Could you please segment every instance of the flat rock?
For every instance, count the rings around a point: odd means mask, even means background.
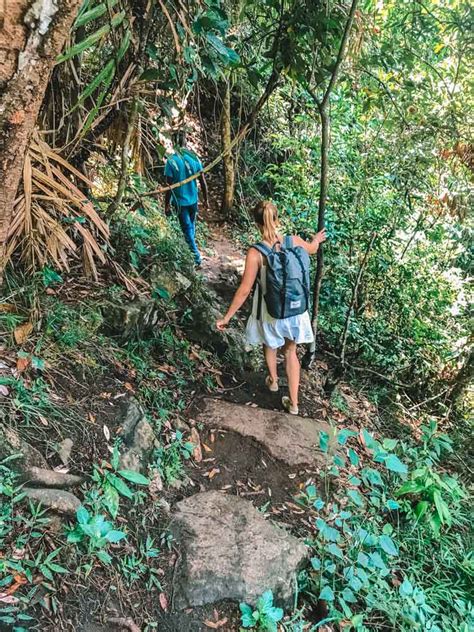
[[[39,503],[46,508],[59,513],[72,516],[74,515],[81,504],[80,500],[73,494],[67,491],[55,489],[39,489],[24,487],[23,490],[28,498],[37,503]]]
[[[30,485],[43,487],[62,488],[68,488],[80,485],[84,480],[84,478],[80,476],[66,473],[58,472],[48,469],[36,467],[32,466],[24,471],[22,476],[22,480]]]
[[[250,501],[216,491],[208,491],[189,497],[178,503],[171,524],[171,532],[179,543],[181,557],[176,576],[175,604],[179,608],[209,604],[225,599],[254,603],[265,590],[272,589],[278,603],[290,606],[294,591],[296,575],[305,563],[309,551],[304,544],[281,528],[266,520]]]
[[[206,398],[204,402],[204,406],[196,419],[210,427],[229,430],[254,439],[263,445],[269,454],[291,466],[308,465],[316,465],[325,463],[326,456],[319,448],[319,431],[329,432],[330,428],[327,423],[308,418],[290,415],[286,413],[230,403],[222,400]],[[330,449],[335,449],[334,440],[330,445]]]
[[[150,456],[156,441],[156,436],[142,409],[134,399],[130,399],[121,409],[120,418],[118,422],[122,429],[120,436],[123,442],[120,455],[120,468],[140,472],[145,472],[147,468]]]

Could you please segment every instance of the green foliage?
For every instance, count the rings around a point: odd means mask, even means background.
[[[115,544],[127,537],[124,532],[114,529],[113,524],[100,514],[91,515],[85,507],[81,506],[76,513],[77,523],[74,528],[68,530],[67,542],[80,545],[87,555],[94,556],[106,565],[111,564],[112,558],[107,549],[111,544]],[[88,569],[92,569],[92,565],[89,565]]]
[[[412,472],[408,481],[397,490],[396,495],[400,497],[408,497],[412,502],[408,502],[408,511],[412,512],[417,521],[424,521],[430,526],[437,537],[442,526],[452,526],[453,518],[449,505],[459,506],[462,500],[466,498],[466,494],[458,480],[448,475],[439,475],[429,466],[416,469]]]
[[[277,624],[283,617],[283,609],[273,606],[273,594],[271,590],[266,590],[257,601],[255,609],[245,603],[240,603],[241,619],[242,627],[246,629],[251,628],[258,630],[272,632],[277,632]]]
[[[169,444],[155,448],[153,457],[154,465],[163,477],[166,483],[170,483],[178,479],[182,478],[184,471],[184,462],[191,457],[194,447],[193,443],[184,441],[183,433],[176,429],[174,438]]]
[[[329,614],[325,622],[350,621],[353,629],[362,632],[370,629],[374,621],[384,621],[401,631],[466,632],[473,623],[474,610],[469,595],[474,570],[466,534],[469,524],[465,491],[459,482],[434,470],[443,446],[449,445],[443,435],[437,435],[435,425],[425,428],[421,447],[394,440],[377,441],[367,430],[361,431],[367,452],[371,457],[375,466],[362,466],[359,460],[350,459],[348,466],[342,466],[341,455],[329,455],[325,477],[335,477],[334,463],[337,458],[339,474],[346,467],[350,467],[347,483],[349,488],[332,502],[321,500],[314,486],[308,486],[298,501],[307,505],[312,504],[319,514],[316,520],[317,536],[313,543],[315,554],[311,560],[314,576],[311,572],[304,589],[311,599],[327,601]],[[424,522],[409,502],[398,503],[393,497],[411,494],[420,502],[427,502],[429,518]],[[349,457],[348,436],[337,438]],[[397,481],[401,477],[408,479],[401,487]],[[405,455],[403,462],[393,450]],[[432,464],[419,468],[423,460]],[[322,446],[328,443],[323,436]]]
[[[126,482],[130,482],[137,485],[146,486],[149,484],[149,479],[137,472],[129,470],[119,469],[119,446],[116,444],[113,449],[111,464],[103,462],[100,468],[95,466],[92,476],[92,480],[97,484],[97,488],[100,492],[99,501],[102,507],[106,509],[113,518],[117,517],[119,511],[120,497],[133,501],[136,495]]]

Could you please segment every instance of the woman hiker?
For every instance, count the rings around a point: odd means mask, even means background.
[[[318,232],[311,241],[307,242],[298,236],[284,237],[278,233],[278,215],[276,206],[271,201],[260,201],[253,210],[254,218],[262,236],[262,241],[250,248],[247,254],[243,277],[225,316],[216,323],[217,329],[221,331],[225,329],[231,319],[244,303],[255,285],[252,311],[246,326],[246,340],[251,345],[262,345],[268,370],[266,385],[271,392],[279,391],[277,368],[277,349],[284,347],[285,367],[288,380],[289,396],[282,397],[282,404],[287,413],[298,415],[298,395],[300,379],[300,365],[297,353],[297,344],[313,342],[313,335],[309,313],[309,255],[314,255],[326,237],[325,230]]]

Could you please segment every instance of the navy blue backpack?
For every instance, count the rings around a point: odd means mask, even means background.
[[[262,242],[257,243],[253,247],[266,257],[266,293],[263,297],[262,287],[257,277],[258,305],[257,319],[261,319],[261,312],[262,298],[264,298],[268,313],[274,318],[282,319],[301,314],[309,309],[310,285],[310,258],[305,249],[300,246],[294,246],[292,236],[285,236],[282,244],[276,242],[272,248]]]

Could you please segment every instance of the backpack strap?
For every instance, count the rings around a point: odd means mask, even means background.
[[[283,241],[283,248],[288,249],[293,248],[293,237],[288,235],[285,235]]]
[[[272,250],[268,245],[263,242],[258,242],[251,247],[255,248],[258,251],[265,256],[268,256],[272,254]]]
[[[300,266],[303,280],[307,279],[306,278],[306,275],[304,265],[300,255],[300,253],[296,247],[293,252]],[[302,283],[305,296],[306,304],[306,308],[308,311],[309,307],[309,288],[307,287],[305,282]]]
[[[261,320],[262,314],[262,309],[263,293],[259,277],[259,275],[256,277],[255,286],[258,293],[257,300],[257,320]],[[267,256],[266,257],[272,253],[272,250],[269,246],[262,242],[258,242],[251,247],[255,248],[261,255]]]

